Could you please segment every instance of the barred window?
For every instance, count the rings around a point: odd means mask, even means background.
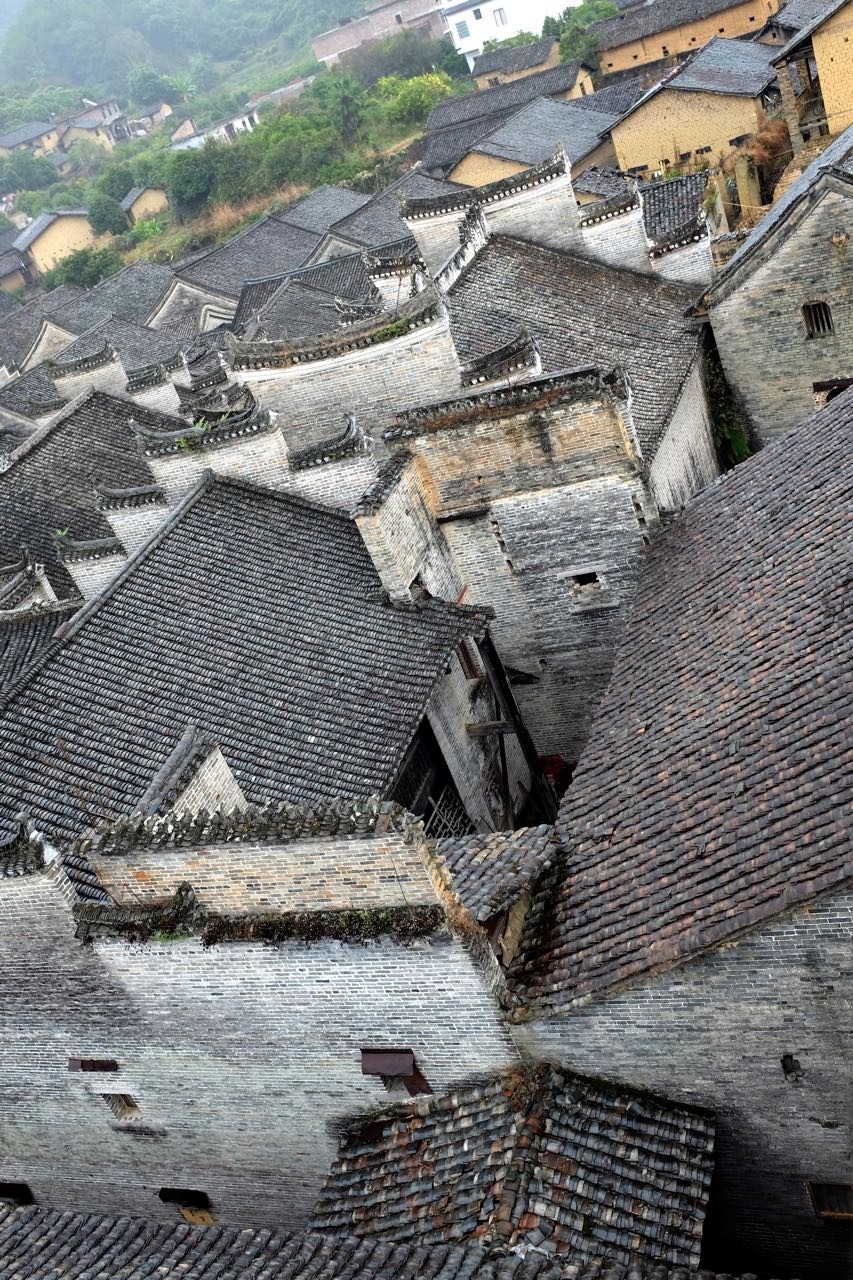
[[[827,302],[810,302],[803,305],[802,314],[807,336],[813,337],[831,334],[834,330],[831,308]]]
[[[806,1182],[806,1185],[815,1215],[819,1218],[849,1220],[853,1219],[853,1186],[842,1184],[827,1184]]]

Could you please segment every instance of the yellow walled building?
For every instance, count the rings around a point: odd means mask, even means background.
[[[49,211],[41,214],[20,233],[14,243],[16,249],[26,257],[34,273],[41,276],[79,249],[103,247],[114,238],[110,235],[97,235],[90,226],[86,209]]]
[[[169,208],[169,203],[166,191],[162,188],[146,187],[136,187],[131,189],[120,203],[130,226],[141,220],[155,216]]]
[[[769,45],[717,38],[696,54],[675,76],[654,88],[612,126],[611,136],[619,168],[624,172],[645,174],[672,167],[691,167],[704,163],[713,163],[738,148],[754,133],[768,112],[779,106],[774,69],[769,60],[774,51]]]
[[[605,75],[672,58],[701,48],[715,36],[735,37],[757,33],[779,6],[779,0],[737,0],[733,3],[722,0],[694,0],[687,4],[664,0],[652,2],[596,24],[591,29],[597,37],[601,73]]]
[[[44,122],[30,122],[0,136],[0,157],[7,158],[15,151],[26,151],[37,157],[45,156],[59,148],[61,125]]]
[[[820,15],[805,26],[777,53],[775,59],[786,119],[795,151],[801,148],[803,141],[821,134],[837,135],[844,132],[853,122],[853,0],[842,0],[827,6]]]
[[[559,42],[550,36],[530,44],[493,50],[482,54],[475,60],[472,74],[479,89],[493,88],[556,66],[560,63]]]

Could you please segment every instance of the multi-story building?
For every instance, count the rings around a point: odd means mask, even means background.
[[[537,35],[541,32],[545,19],[560,14],[562,7],[558,0],[489,0],[479,3],[474,0],[462,0],[445,5],[443,11],[454,46],[460,54],[464,55],[471,69],[487,42],[494,40],[502,41],[526,32]]]

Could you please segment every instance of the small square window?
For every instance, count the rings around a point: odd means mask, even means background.
[[[174,1204],[180,1214],[186,1221],[196,1225],[213,1225],[215,1220],[210,1210],[210,1201],[206,1193],[192,1189],[163,1187],[158,1193],[160,1200],[164,1203]]]
[[[467,39],[470,35],[470,30],[467,22],[461,21],[456,24],[456,28],[457,34],[460,39]]]
[[[573,592],[576,597],[587,599],[601,591],[603,584],[597,572],[591,571],[572,575],[571,582]]]
[[[403,17],[402,13],[397,13],[393,16],[395,17],[395,22],[399,25],[403,25]]]
[[[493,77],[488,79],[488,87],[499,87],[501,82],[498,77]]]
[[[842,1184],[826,1184],[805,1182],[815,1215],[819,1218],[829,1220],[853,1220],[853,1186]]]
[[[802,315],[806,333],[809,338],[828,335],[834,331],[834,327],[831,309],[828,303],[824,301],[805,303],[802,308]]]
[[[482,12],[480,8],[475,8],[473,11],[473,18],[478,21],[482,19]]]
[[[17,1205],[27,1205],[35,1203],[34,1197],[28,1184],[20,1182],[0,1182],[0,1202]]]
[[[117,1120],[127,1120],[141,1117],[141,1111],[137,1103],[130,1095],[118,1094],[101,1094],[103,1099]]]
[[[431,1094],[433,1091],[419,1069],[413,1051],[397,1049],[362,1049],[361,1054],[362,1075],[372,1075],[381,1078],[388,1092],[396,1092],[400,1086],[404,1087],[410,1096],[421,1094]]]

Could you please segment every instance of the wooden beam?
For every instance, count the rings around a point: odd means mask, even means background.
[[[472,723],[466,724],[466,730],[470,737],[483,737],[495,734],[514,734],[516,730],[515,726],[509,721],[501,720]]]

